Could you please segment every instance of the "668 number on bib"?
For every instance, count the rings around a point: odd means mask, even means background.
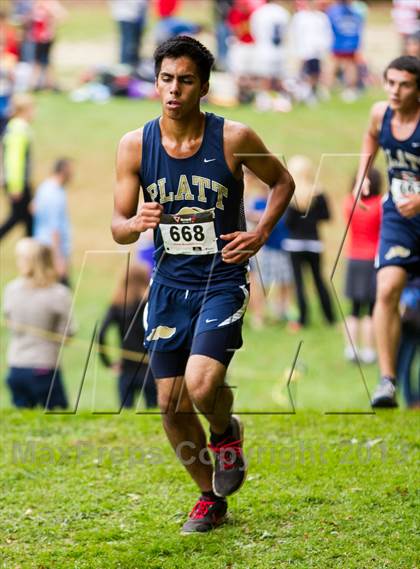
[[[214,223],[214,210],[206,210],[201,212],[184,214],[163,214],[159,225],[166,253],[175,255],[179,254],[190,255],[203,255],[212,254],[217,252],[217,242]]]

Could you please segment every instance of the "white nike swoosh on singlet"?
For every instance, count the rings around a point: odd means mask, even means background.
[[[412,147],[416,148],[420,146],[420,143],[418,142],[413,142],[412,145]]]
[[[208,323],[213,322],[219,320],[215,318],[213,319],[206,319],[206,323]]]
[[[211,162],[216,160],[216,158],[210,159],[208,159],[204,158],[204,163],[206,163]]]

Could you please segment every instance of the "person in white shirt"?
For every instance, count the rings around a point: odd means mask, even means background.
[[[261,86],[266,89],[272,88],[279,84],[284,77],[284,62],[285,58],[284,39],[290,16],[287,10],[272,0],[267,0],[267,3],[257,8],[252,14],[250,20],[250,30],[255,42],[254,72],[256,76],[261,78]]]
[[[317,4],[315,0],[308,0],[304,6],[297,12],[293,15],[290,25],[290,34],[292,43],[294,50],[300,61],[301,67],[301,75],[305,81],[309,84],[311,90],[310,97],[315,100],[322,73],[322,62],[331,49],[333,38],[332,29],[329,19],[325,13],[317,9]]]
[[[120,63],[132,66],[137,67],[140,61],[139,52],[146,19],[149,0],[109,0],[112,17],[118,23],[120,36]]]
[[[420,24],[419,20],[420,14],[420,4],[419,0],[393,0],[393,6],[391,13],[397,31],[401,38],[402,44],[402,52],[406,53],[406,47],[407,39],[414,34],[418,33],[420,30]]]

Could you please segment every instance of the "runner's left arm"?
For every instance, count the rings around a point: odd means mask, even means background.
[[[292,197],[294,190],[294,182],[289,172],[281,163],[278,158],[270,152],[255,132],[243,124],[235,129],[232,141],[231,147],[239,162],[240,167],[245,166],[251,170],[261,181],[269,186],[270,190],[266,207],[257,225],[253,231],[243,232],[239,231],[219,236],[229,242],[222,250],[223,261],[227,263],[242,263],[258,252],[267,240],[271,232],[286,209]]]

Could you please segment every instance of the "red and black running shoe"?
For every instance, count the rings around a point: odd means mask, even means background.
[[[238,416],[232,415],[231,419],[232,435],[216,444],[209,444],[208,446],[215,456],[215,464],[213,476],[213,492],[218,496],[224,497],[230,495],[239,490],[246,478],[247,465],[243,453],[243,426]]]
[[[184,534],[209,532],[224,522],[227,511],[227,504],[226,500],[209,498],[205,496],[201,496],[190,513],[188,519],[182,528],[181,533]]]

